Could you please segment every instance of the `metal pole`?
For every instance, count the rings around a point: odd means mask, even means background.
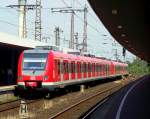
[[[70,31],[71,34],[70,39],[70,43],[69,48],[74,49],[74,11],[72,9],[71,16],[71,33]]]
[[[85,4],[84,13],[84,27],[83,40],[83,51],[86,52],[87,52],[87,15],[88,9],[87,11],[87,6]]]
[[[36,12],[35,25],[35,40],[40,41],[41,41],[41,0],[36,0]]]
[[[22,38],[26,38],[27,37],[26,24],[26,0],[18,0],[19,6],[18,5],[19,9],[19,36],[22,40]]]

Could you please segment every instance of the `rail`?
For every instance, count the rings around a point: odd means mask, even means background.
[[[17,108],[21,107],[20,106],[21,99],[17,99],[17,100],[12,101],[0,104],[0,113],[11,110]],[[25,103],[28,104],[35,103],[36,102],[41,100],[42,99],[39,99],[35,100],[29,100]],[[12,103],[12,104],[11,105],[11,103]],[[8,106],[8,104],[9,104],[9,105]]]
[[[120,87],[122,85],[119,85],[112,87],[108,89],[101,91],[91,96],[76,103],[72,105],[60,112],[59,112],[56,114],[50,117],[49,119],[54,119],[59,117],[62,118],[64,117],[61,117],[62,115],[68,112],[72,109],[81,104],[86,102],[87,101],[92,99],[102,94],[109,92],[109,96],[110,95],[110,91],[111,91],[116,88]]]

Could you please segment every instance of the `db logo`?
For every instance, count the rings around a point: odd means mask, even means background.
[[[36,80],[34,76],[33,77],[32,75],[31,80]]]

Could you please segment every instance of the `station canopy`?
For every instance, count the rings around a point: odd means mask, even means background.
[[[89,2],[101,21],[102,21],[104,25],[109,31],[115,39],[127,49],[131,52],[136,55],[142,59],[146,60],[146,61],[150,62],[150,1],[148,0],[135,0],[137,1],[131,0],[89,0]]]

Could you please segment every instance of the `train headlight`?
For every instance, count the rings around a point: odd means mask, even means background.
[[[22,80],[22,76],[18,76],[18,80]]]
[[[44,76],[44,80],[48,80],[48,76]]]

